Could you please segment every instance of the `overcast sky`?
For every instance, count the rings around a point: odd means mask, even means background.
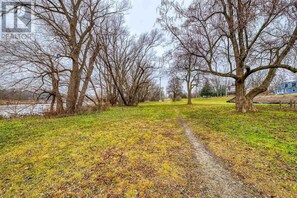
[[[158,16],[157,9],[157,7],[161,4],[161,0],[130,0],[132,5],[132,8],[126,18],[126,20],[128,27],[129,27],[132,34],[140,34],[151,30],[155,27],[155,23]]]
[[[157,7],[161,5],[161,0],[130,0],[132,8],[129,12],[129,13],[126,17],[126,23],[130,30],[131,34],[139,34],[151,31],[152,29],[160,27],[156,24],[156,20],[158,17]],[[167,86],[167,79],[166,75],[163,75],[162,82],[162,86],[165,87]],[[160,56],[161,56],[164,51],[164,50],[161,46],[156,49],[159,57]]]
[[[131,34],[139,34],[151,31],[152,29],[159,28],[158,23],[157,25],[156,21],[159,15],[158,14],[157,9],[160,5],[161,4],[161,0],[130,0],[131,2],[132,8],[128,13],[126,17],[126,23],[130,30]],[[164,50],[162,46],[161,46],[156,49],[160,57],[163,54]]]

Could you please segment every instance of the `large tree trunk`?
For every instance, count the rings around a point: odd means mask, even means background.
[[[276,74],[277,69],[273,68],[274,69],[270,69],[266,77],[260,86],[253,89],[247,94],[246,93],[245,87],[244,84],[244,80],[237,80],[236,83],[236,110],[243,113],[251,111],[255,111],[256,109],[253,103],[254,98],[260,94],[266,92],[268,88]]]
[[[246,96],[246,92],[245,88],[244,81],[236,81],[236,110],[239,112],[244,113],[250,111],[255,111],[255,108],[253,104],[253,98],[248,97]]]
[[[75,113],[78,96],[80,81],[80,73],[78,59],[78,55],[73,62],[73,69],[70,75],[68,90],[66,101],[66,108],[67,113]]]
[[[94,66],[94,64],[91,64],[87,72],[87,74],[85,80],[83,84],[82,90],[81,90],[77,105],[77,109],[79,109],[83,106],[84,98],[85,98],[86,92],[88,88],[89,83],[91,79],[91,76],[93,72]]]
[[[87,70],[87,72],[80,95],[78,99],[77,109],[79,109],[83,106],[83,102],[85,97],[88,86],[91,79],[92,74],[95,66],[95,63],[97,55],[99,52],[99,46],[97,43],[97,45],[92,54],[92,55],[89,60],[89,66]]]
[[[75,84],[76,79],[75,77],[74,70],[71,74],[70,81],[68,88],[68,90],[66,102],[66,109],[67,113],[73,113],[75,112],[76,104],[75,90],[75,86],[76,82]]]
[[[266,77],[260,86],[253,89],[245,96],[247,105],[252,107],[247,111],[255,111],[256,109],[253,104],[253,102],[254,98],[260,94],[261,94],[267,91],[269,86],[270,86],[271,82],[275,76],[276,74],[277,69],[270,69]]]

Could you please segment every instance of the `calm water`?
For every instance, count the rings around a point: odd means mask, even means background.
[[[0,105],[0,116],[6,117],[10,117],[18,115],[20,116],[27,115],[39,115],[47,111],[49,111],[50,107],[50,104],[33,104],[35,105],[29,104],[21,104],[17,105]]]

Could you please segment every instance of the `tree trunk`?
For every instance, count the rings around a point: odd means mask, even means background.
[[[65,113],[64,112],[63,101],[61,95],[57,95],[59,96],[56,96],[56,104],[57,102],[56,109],[56,113],[59,114]]]
[[[76,103],[78,98],[78,94],[80,81],[81,80],[80,78],[79,65],[78,61],[73,61],[73,69],[71,73],[69,83],[67,96],[66,101],[66,108],[67,113],[75,113],[76,107]]]
[[[54,111],[54,103],[56,103],[56,108],[55,113],[60,114],[62,114],[64,112],[63,101],[61,94],[59,90],[59,76],[57,79],[54,74],[55,74],[55,71],[53,69],[55,67],[51,67],[52,69],[51,78],[52,82],[53,90],[54,95],[52,96],[54,97],[52,102],[51,109],[52,114]]]
[[[249,111],[255,111],[255,108],[253,102],[253,98],[250,98],[246,96],[246,92],[244,84],[244,81],[236,81],[236,109],[238,112],[245,113]]]
[[[188,88],[188,103],[186,104],[191,105],[192,103],[192,92],[191,88]]]
[[[56,99],[55,95],[52,95],[53,98],[51,102],[50,109],[50,113],[53,114],[54,112],[54,107]]]
[[[89,61],[89,66],[87,70],[87,72],[84,83],[83,84],[82,89],[80,95],[78,99],[77,109],[79,109],[83,106],[83,102],[85,97],[88,86],[91,79],[92,74],[95,66],[95,63],[97,55],[99,52],[99,46],[98,43]]]
[[[74,94],[75,90],[75,74],[72,73],[74,72],[71,73],[70,82],[68,88],[68,90],[66,102],[66,109],[67,113],[74,113],[75,111],[76,103],[75,92]]]
[[[88,88],[89,82],[90,82],[92,73],[93,73],[94,65],[92,65],[94,64],[90,65],[89,69],[88,69],[86,77],[82,87],[82,90],[81,90],[79,98],[78,97],[77,109],[80,109],[83,105],[84,100],[86,93],[86,92]]]
[[[50,111],[53,115],[53,113],[59,114],[62,114],[64,112],[63,103],[61,96],[59,96],[53,95],[53,99],[51,103]],[[56,107],[55,109],[55,105],[56,103]]]

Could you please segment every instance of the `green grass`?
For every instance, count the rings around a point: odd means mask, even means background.
[[[234,105],[221,103],[221,99],[213,99],[211,103],[206,100],[201,100],[195,101],[191,108],[185,107],[181,110],[182,114],[187,120],[192,128],[216,155],[225,160],[232,170],[242,177],[245,182],[254,185],[261,191],[271,196],[292,197],[297,194],[297,132],[296,128],[297,118],[297,112],[289,110],[279,111],[278,105],[258,105],[258,112],[242,114],[235,112]]]
[[[28,118],[22,119],[0,120],[0,197],[47,197],[84,196],[145,197],[170,197],[197,196],[199,192],[200,180],[195,171],[196,166],[189,143],[177,118],[183,116],[197,135],[208,147],[213,153],[224,160],[227,166],[243,179],[247,183],[253,185],[265,194],[283,197],[293,197],[297,192],[297,140],[296,127],[297,113],[289,110],[279,111],[278,106],[268,105],[258,106],[259,112],[243,114],[235,113],[234,104],[226,104],[226,98],[195,99],[193,105],[186,105],[186,101],[158,103],[144,103],[137,107],[124,108],[116,107],[103,113],[60,118]]]
[[[35,118],[4,120],[0,120],[0,197],[6,197],[75,196],[92,196],[96,195],[105,196],[135,197],[140,196],[181,196],[186,193],[194,195],[198,193],[197,186],[198,179],[194,177],[190,178],[191,168],[196,165],[191,161],[192,157],[189,144],[183,134],[182,128],[176,120],[176,115],[164,106],[160,107],[155,106],[143,106],[136,108],[115,108],[101,114],[83,115],[73,117],[48,119],[42,118]]]

